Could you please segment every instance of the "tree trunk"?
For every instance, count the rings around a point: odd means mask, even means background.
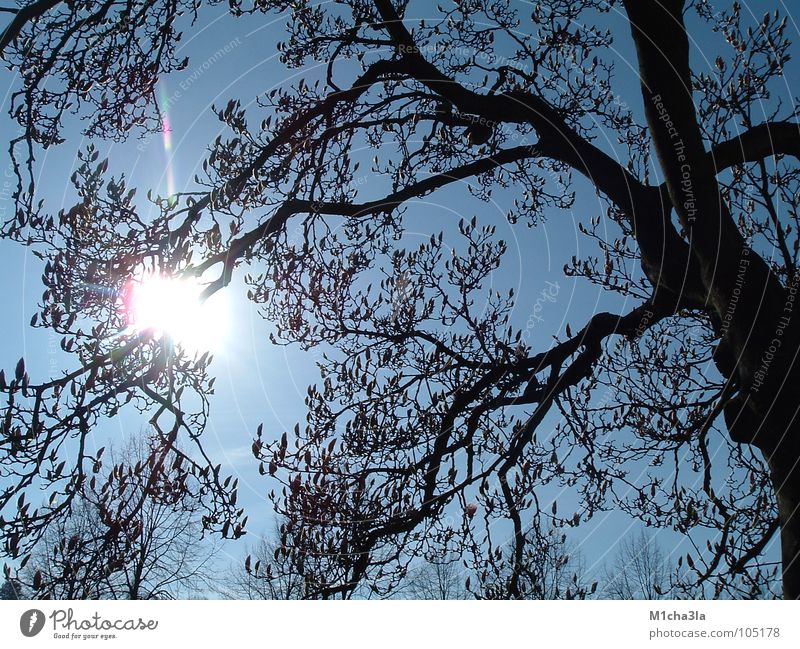
[[[785,432],[792,437],[791,443],[786,443],[780,446],[768,458],[772,481],[776,497],[780,524],[781,553],[783,582],[783,595],[785,599],[800,599],[800,450],[795,440],[800,433],[800,422]]]
[[[745,242],[719,190],[714,168],[707,155],[693,99],[688,38],[683,21],[684,0],[666,0],[657,3],[624,0],[638,57],[645,110],[655,148],[675,212],[689,236],[708,298],[708,305],[720,323],[728,321],[714,358],[723,375],[734,380],[739,394],[724,410],[732,440],[758,446],[768,460],[778,506],[781,535],[784,598],[800,599],[800,423],[796,420],[800,371],[796,364],[800,338],[800,322],[795,313],[797,304],[761,257]]]

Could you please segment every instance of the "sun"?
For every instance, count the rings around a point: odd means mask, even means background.
[[[177,278],[159,274],[150,274],[130,282],[125,303],[129,327],[135,331],[151,330],[157,337],[166,337],[189,352],[218,351],[227,333],[228,327],[228,310],[216,296],[204,300],[202,296],[204,285],[195,279]]]

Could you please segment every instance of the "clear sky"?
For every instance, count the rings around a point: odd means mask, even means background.
[[[221,130],[210,105],[224,106],[230,98],[238,98],[246,108],[257,95],[297,77],[315,77],[320,69],[286,70],[277,59],[276,42],[282,38],[285,17],[257,16],[236,19],[228,16],[224,6],[203,9],[196,25],[186,29],[180,52],[191,59],[187,69],[163,80],[159,94],[169,116],[171,145],[158,135],[120,144],[98,143],[102,156],[108,155],[112,173],[125,173],[142,198],[149,187],[163,194],[192,187],[192,176],[199,171],[205,148]],[[305,387],[317,379],[314,353],[305,353],[295,347],[274,347],[267,338],[270,327],[246,299],[240,279],[226,289],[216,308],[230,309],[230,326],[220,342],[211,371],[218,376],[210,421],[205,437],[208,452],[240,477],[240,501],[250,515],[249,533],[254,536],[270,529],[272,517],[265,493],[274,486],[259,475],[250,449],[256,426],[263,421],[266,438],[276,438],[304,419]],[[434,232],[451,227],[461,216],[495,224],[499,235],[509,243],[506,264],[493,278],[493,286],[503,292],[513,287],[520,297],[517,309],[518,322],[524,323],[543,290],[552,297],[540,302],[541,319],[532,330],[532,340],[545,349],[568,322],[576,330],[594,311],[623,309],[621,301],[590,285],[564,277],[562,267],[573,255],[584,256],[590,243],[578,233],[577,221],[604,214],[603,205],[584,181],[577,180],[578,199],[572,210],[550,213],[539,227],[529,230],[523,222],[511,227],[504,217],[510,203],[510,192],[496,193],[493,205],[472,201],[463,187],[456,186],[436,194],[410,210],[407,237],[426,239]],[[24,246],[0,240],[0,290],[4,316],[0,321],[0,366],[9,370],[23,354],[33,381],[70,369],[74,359],[60,351],[56,337],[28,325],[42,291],[40,263]],[[77,152],[86,145],[77,122],[66,125],[67,142],[38,159],[39,187],[51,213],[72,204],[69,180]],[[590,567],[603,562],[617,540],[637,525],[620,514],[609,513],[581,526],[571,539],[580,545]],[[619,16],[609,17],[616,34],[616,42],[617,90],[641,120],[641,103],[630,36]],[[95,433],[98,446],[143,427],[147,423],[133,412],[127,411]],[[9,197],[13,181],[6,147],[0,148],[3,190],[0,194],[0,219],[12,209]],[[0,78],[4,109],[15,78],[5,69]],[[15,128],[4,112],[0,117],[4,141]],[[702,43],[693,56],[710,59],[714,48]],[[224,545],[232,557],[243,553],[243,542]],[[664,548],[672,552],[675,538],[663,531]],[[600,133],[599,146],[612,153],[617,142],[604,142]],[[758,13],[783,3],[758,2]]]

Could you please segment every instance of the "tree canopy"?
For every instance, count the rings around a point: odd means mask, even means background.
[[[163,128],[154,92],[160,79],[187,66],[176,46],[203,3],[198,0],[20,2],[0,40],[3,59],[20,77],[9,111],[21,128],[10,144],[16,176],[16,211],[1,228],[3,236],[31,247],[44,263],[44,294],[32,324],[56,332],[75,369],[39,380],[29,375],[23,358],[0,382],[6,403],[0,442],[0,526],[7,556],[25,558],[103,464],[82,441],[123,407],[147,413],[159,441],[144,464],[190,475],[206,529],[237,538],[246,530],[235,482],[204,449],[202,433],[214,400],[211,355],[194,354],[148,330],[130,333],[122,305],[142,268],[177,277],[209,277],[203,295],[210,296],[241,276],[279,343],[319,350],[320,381],[308,388],[306,421],[282,435],[258,428],[252,447],[282,527],[275,559],[302,577],[307,596],[347,597],[365,586],[377,595],[391,595],[415,558],[460,555],[475,578],[465,587],[475,596],[525,597],[528,559],[544,546],[553,528],[578,528],[600,511],[621,510],[649,526],[672,529],[688,537],[696,549],[678,560],[674,585],[688,596],[753,597],[770,593],[781,573],[784,597],[800,598],[800,440],[795,299],[797,287],[800,129],[787,75],[792,46],[787,16],[704,0],[545,0],[528,4],[502,0],[459,0],[438,6],[395,0],[229,2],[232,21],[260,13],[287,13],[285,40],[278,45],[283,72],[320,66],[321,74],[300,74],[243,106],[237,99],[215,109],[224,133],[211,142],[193,189],[142,201],[90,143],[71,177],[77,202],[60,207],[40,201],[35,170],[40,150],[61,144],[65,114],[83,116],[86,137],[116,139]],[[582,215],[578,228],[590,252],[562,260],[564,273],[619,297],[620,311],[597,311],[545,344],[530,337],[526,298],[494,281],[507,260],[507,244],[481,216],[498,200],[515,228],[533,228],[573,206],[578,191],[599,199],[603,213]],[[461,191],[474,213],[444,224],[429,220],[430,238],[419,245],[405,236],[408,220],[442,192]],[[613,47],[629,42],[636,83],[620,83]],[[575,503],[546,506],[538,496],[554,486],[570,488]],[[782,567],[764,551],[779,536]]]

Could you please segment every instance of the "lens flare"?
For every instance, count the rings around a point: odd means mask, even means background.
[[[172,101],[167,93],[166,85],[162,83],[160,90],[160,97],[159,102],[162,115],[162,138],[165,161],[165,173],[166,187],[168,200],[173,201],[176,193],[176,189],[174,167],[174,158],[172,138],[172,128],[169,111]]]

